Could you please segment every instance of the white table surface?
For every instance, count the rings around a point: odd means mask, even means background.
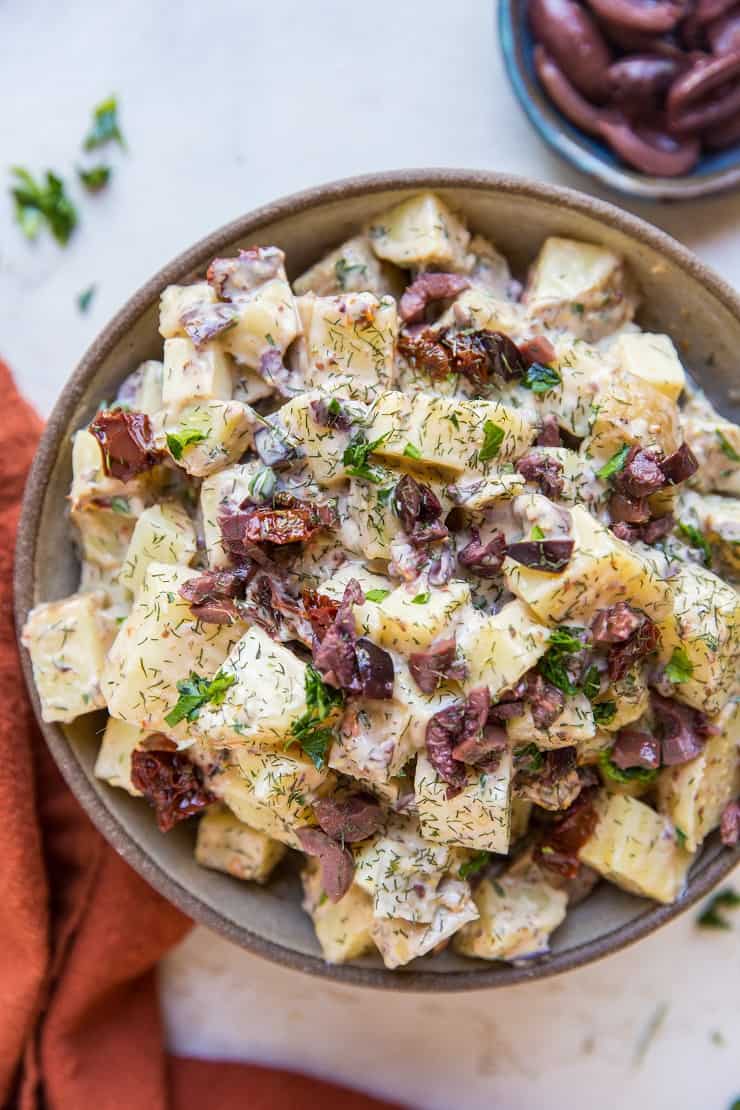
[[[29,247],[12,224],[10,206],[0,205],[0,349],[27,394],[44,414],[86,346],[122,301],[161,264],[208,231],[262,202],[310,184],[367,171],[425,165],[492,168],[593,191],[594,186],[547,151],[516,106],[502,71],[491,0],[376,0],[370,5],[298,0],[213,0],[101,4],[92,0],[5,0],[1,10],[0,133],[5,163],[71,172],[92,106],[112,91],[118,94],[130,154],[113,153],[115,178],[104,196],[80,198],[81,228],[65,251],[45,240]],[[170,1044],[181,1053],[283,1063],[432,1110],[492,1108],[496,1110],[622,1110],[724,1110],[740,1092],[740,919],[731,933],[697,931],[691,913],[633,949],[551,982],[465,996],[391,996],[334,986],[272,966],[198,927],[162,967],[162,995]],[[740,194],[668,207],[621,202],[683,240],[729,279],[740,285]],[[79,314],[75,296],[94,282],[99,288],[89,313]],[[661,1014],[660,1029],[641,1055],[646,1028]]]

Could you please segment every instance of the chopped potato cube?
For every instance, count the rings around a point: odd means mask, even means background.
[[[547,729],[540,729],[535,725],[530,705],[526,705],[522,715],[512,718],[506,722],[506,729],[509,740],[513,746],[525,745],[533,741],[542,750],[549,750],[576,745],[589,741],[595,736],[596,728],[591,704],[586,696],[581,693],[566,698],[563,710]]]
[[[349,293],[342,296],[320,298],[310,293],[297,300],[305,338],[303,357],[305,364],[303,368],[307,388],[319,388],[332,396],[346,397],[365,403],[371,402],[379,392],[392,386],[394,374],[394,352],[398,329],[396,305],[392,298],[377,299],[372,293]]]
[[[589,455],[597,456],[598,462],[605,461],[625,444],[643,447],[657,444],[667,455],[676,450],[680,443],[677,409],[675,403],[651,383],[643,378],[622,371],[613,374],[597,397],[590,438],[586,440],[584,449]]]
[[[438,905],[430,923],[413,923],[404,919],[376,918],[373,923],[372,935],[387,968],[394,969],[430,952],[468,923],[478,917],[478,911],[471,897],[467,883],[451,879],[446,879],[440,884]]]
[[[667,335],[644,332],[634,332],[621,334],[614,345],[614,352],[619,366],[630,374],[647,381],[672,401],[677,402],[685,386],[685,373],[672,340]]]
[[[188,285],[171,285],[166,287],[160,296],[160,315],[159,332],[165,339],[187,336],[182,323],[182,316],[189,310],[204,305],[215,304],[217,300],[216,292],[206,280]]]
[[[331,902],[323,891],[321,884],[320,869],[316,860],[309,858],[301,874],[304,891],[303,909],[311,916],[324,959],[330,963],[344,963],[361,956],[373,950],[372,928],[373,922],[372,901],[368,894],[353,884],[338,903]]]
[[[690,399],[680,414],[680,423],[685,439],[698,461],[699,468],[689,481],[692,487],[703,492],[716,491],[740,498],[740,426],[721,416],[700,393]]]
[[[36,688],[41,704],[43,721],[69,722],[105,705],[100,683],[108,644],[105,627],[99,614],[105,601],[105,594],[99,593],[75,594],[62,600],[39,604],[29,614],[22,633],[22,642],[30,654]]]
[[[199,820],[194,859],[202,866],[223,872],[239,879],[265,883],[285,853],[285,846],[258,830],[251,828],[240,820],[225,807],[212,807]]]
[[[441,844],[434,844],[420,834],[418,822],[413,818],[390,818],[386,831],[355,847],[355,882],[364,890],[373,896],[375,917],[400,918],[415,922],[432,922],[438,907],[438,887],[460,854]]]
[[[373,219],[368,232],[373,250],[378,257],[390,261],[403,268],[432,268],[450,271],[463,271],[469,268],[468,248],[470,240],[470,233],[438,196],[430,192],[424,192],[408,199]]]
[[[404,287],[403,275],[392,265],[379,260],[373,252],[368,237],[361,235],[348,240],[330,252],[297,279],[293,284],[296,294],[302,295],[311,291],[321,297],[352,292],[368,291],[379,297],[386,295],[400,297]]]
[[[359,635],[367,635],[381,645],[406,654],[428,646],[456,617],[459,609],[470,600],[470,587],[466,582],[452,580],[445,586],[425,590],[417,585],[401,584],[378,603],[366,601],[363,605],[354,606],[357,630]]]
[[[460,294],[455,300],[454,304],[442,314],[437,324],[441,327],[459,325],[460,320],[474,330],[487,330],[500,332],[513,337],[523,333],[526,327],[526,312],[520,304],[505,299],[502,294],[475,285]]]
[[[138,727],[109,716],[94,767],[94,773],[97,778],[107,781],[111,786],[123,789],[133,796],[140,796],[140,791],[135,788],[131,780],[131,758],[140,741],[149,734]]]
[[[495,771],[489,772],[479,768],[469,768],[466,786],[452,798],[447,798],[447,784],[438,774],[426,756],[419,753],[416,769],[415,791],[421,829],[424,836],[431,841],[506,854],[509,848],[511,813],[510,801],[512,770],[511,754],[507,751],[501,759]]]
[[[409,708],[392,700],[378,700],[359,697],[354,699],[346,712],[331,748],[328,762],[330,767],[365,784],[376,794],[390,803],[397,803],[401,790],[403,769],[415,752],[412,740]],[[407,792],[410,784],[406,781]]]
[[[624,890],[665,903],[673,902],[682,893],[692,856],[679,846],[673,825],[668,819],[637,799],[623,795],[601,793],[597,802],[599,820],[595,831],[579,852],[579,859]]]
[[[735,577],[740,576],[740,498],[706,494],[698,494],[690,489],[682,493],[677,516],[681,522],[692,525],[702,532],[711,547],[712,561]]]
[[[196,402],[213,400],[228,401],[232,398],[233,384],[231,368],[223,352],[214,342],[198,350],[190,339],[182,338],[165,339],[162,390],[162,402],[164,408],[172,419],[176,418],[182,409]]]
[[[460,695],[455,684],[450,682],[442,682],[432,695],[428,695],[421,691],[411,673],[408,663],[403,659],[395,658],[394,663],[395,672],[394,681],[394,700],[406,707],[410,714],[410,719],[405,737],[414,749],[423,749],[425,742],[426,727],[431,718],[442,710],[459,701]]]
[[[548,951],[550,934],[565,920],[567,908],[567,895],[544,881],[530,877],[505,874],[494,880],[483,878],[472,894],[479,913],[479,919],[468,924],[454,936],[453,947],[461,955],[491,960],[517,960],[542,955]]]
[[[301,331],[301,324],[292,290],[285,278],[276,278],[262,284],[235,302],[237,316],[235,324],[224,331],[220,339],[223,349],[231,354],[239,365],[259,370],[261,357],[274,348],[283,354]]]
[[[719,730],[718,734],[709,736],[700,755],[685,764],[662,768],[658,780],[658,808],[671,819],[675,827],[683,833],[687,850],[695,853],[709,833],[719,826],[724,807],[740,792],[740,703],[729,703],[712,722]]]
[[[549,629],[536,620],[532,611],[519,599],[504,604],[497,614],[490,615],[471,611],[460,624],[457,637],[459,650],[466,660],[467,672],[463,685],[467,691],[482,685],[488,686],[492,701],[496,701],[500,694],[513,686],[529,670],[533,667],[545,652],[550,635]]]
[[[291,440],[298,445],[314,480],[321,486],[332,486],[346,477],[343,454],[352,437],[350,430],[328,427],[316,419],[314,406],[322,402],[335,405],[339,404],[336,399],[330,400],[317,390],[301,394],[287,401],[280,409],[280,421]],[[341,407],[348,415],[362,418],[366,411],[362,405],[346,401]],[[353,486],[361,485],[354,481]]]
[[[164,501],[145,510],[139,517],[134,528],[120,575],[120,581],[134,594],[140,588],[148,567],[153,562],[186,565],[193,561],[197,551],[195,530],[185,510],[176,501]]]
[[[265,468],[258,458],[242,464],[236,464],[206,476],[201,485],[200,498],[201,519],[209,567],[216,569],[229,566],[231,562],[229,555],[223,544],[221,529],[219,523],[219,514],[225,510],[238,510],[245,499],[252,496],[255,483],[261,474],[264,479]]]
[[[171,455],[188,474],[198,477],[205,477],[236,462],[253,443],[254,433],[264,426],[264,421],[252,408],[240,402],[213,400],[187,406],[179,411],[177,419],[166,424],[166,442]]]

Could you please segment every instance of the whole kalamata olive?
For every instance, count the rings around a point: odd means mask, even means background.
[[[540,81],[550,98],[568,120],[580,129],[589,134],[598,135],[601,118],[604,110],[596,107],[585,99],[572,84],[541,45],[536,45],[534,53],[535,68]]]
[[[601,125],[601,133],[612,148],[627,163],[642,172],[653,176],[670,177],[684,175],[696,164],[700,155],[700,143],[693,139],[679,140],[665,133],[631,124],[605,121]]]
[[[596,22],[588,11],[572,0],[532,0],[529,6],[529,19],[535,39],[544,46],[553,60],[575,88],[591,100],[599,102],[604,100],[607,93],[606,72],[611,60],[610,50]]]
[[[734,53],[740,53],[740,5],[708,26],[707,35],[712,52],[716,55],[724,55]]]
[[[673,83],[667,98],[668,128],[673,135],[691,135],[732,118],[740,111],[740,52],[698,61]]]
[[[678,60],[649,54],[627,56],[613,63],[609,68],[608,75],[611,86],[613,102],[622,106],[628,106],[643,110],[649,109],[658,103],[683,68]]]
[[[686,4],[678,0],[588,0],[589,5],[598,16],[614,24],[639,31],[660,33],[672,30],[686,12]]]

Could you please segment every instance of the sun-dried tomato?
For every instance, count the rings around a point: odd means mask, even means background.
[[[535,858],[540,864],[553,870],[567,878],[573,878],[578,872],[580,865],[578,854],[580,850],[593,834],[598,823],[598,814],[594,806],[595,790],[590,788],[583,791],[568,809],[565,814],[549,826],[535,852]]]
[[[243,537],[247,542],[256,543],[270,542],[277,545],[308,541],[322,526],[317,520],[309,508],[265,509],[254,509],[248,516]]]
[[[179,822],[197,813],[215,800],[214,796],[205,788],[199,770],[183,754],[169,750],[146,751],[134,750],[131,759],[131,782],[155,810],[158,827],[163,832],[167,832]]]
[[[105,474],[123,481],[127,481],[155,465],[161,456],[154,446],[150,421],[147,414],[118,409],[98,412],[88,429],[102,447]]]
[[[326,632],[334,623],[339,607],[338,601],[316,591],[304,589],[302,597],[307,617],[318,640],[322,640]]]

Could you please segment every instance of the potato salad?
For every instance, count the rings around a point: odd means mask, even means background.
[[[203,280],[162,290],[160,315],[163,359],[139,365],[74,438],[69,515],[82,566],[78,593],[33,608],[23,632],[45,721],[65,723],[104,710],[95,775],[149,804],[162,833],[193,817],[197,863],[247,882],[266,883],[290,853],[302,860],[303,899],[326,961],[339,963],[377,952],[390,969],[445,949],[481,960],[521,961],[543,956],[564,916],[602,880],[661,904],[678,899],[703,840],[714,832],[730,847],[740,836],[738,671],[740,619],[740,428],[722,417],[691,384],[670,336],[645,332],[634,322],[641,294],[622,258],[598,244],[553,237],[543,242],[527,273],[512,274],[505,257],[437,196],[426,192],[377,215],[291,283],[280,247],[260,244],[212,261]]]

